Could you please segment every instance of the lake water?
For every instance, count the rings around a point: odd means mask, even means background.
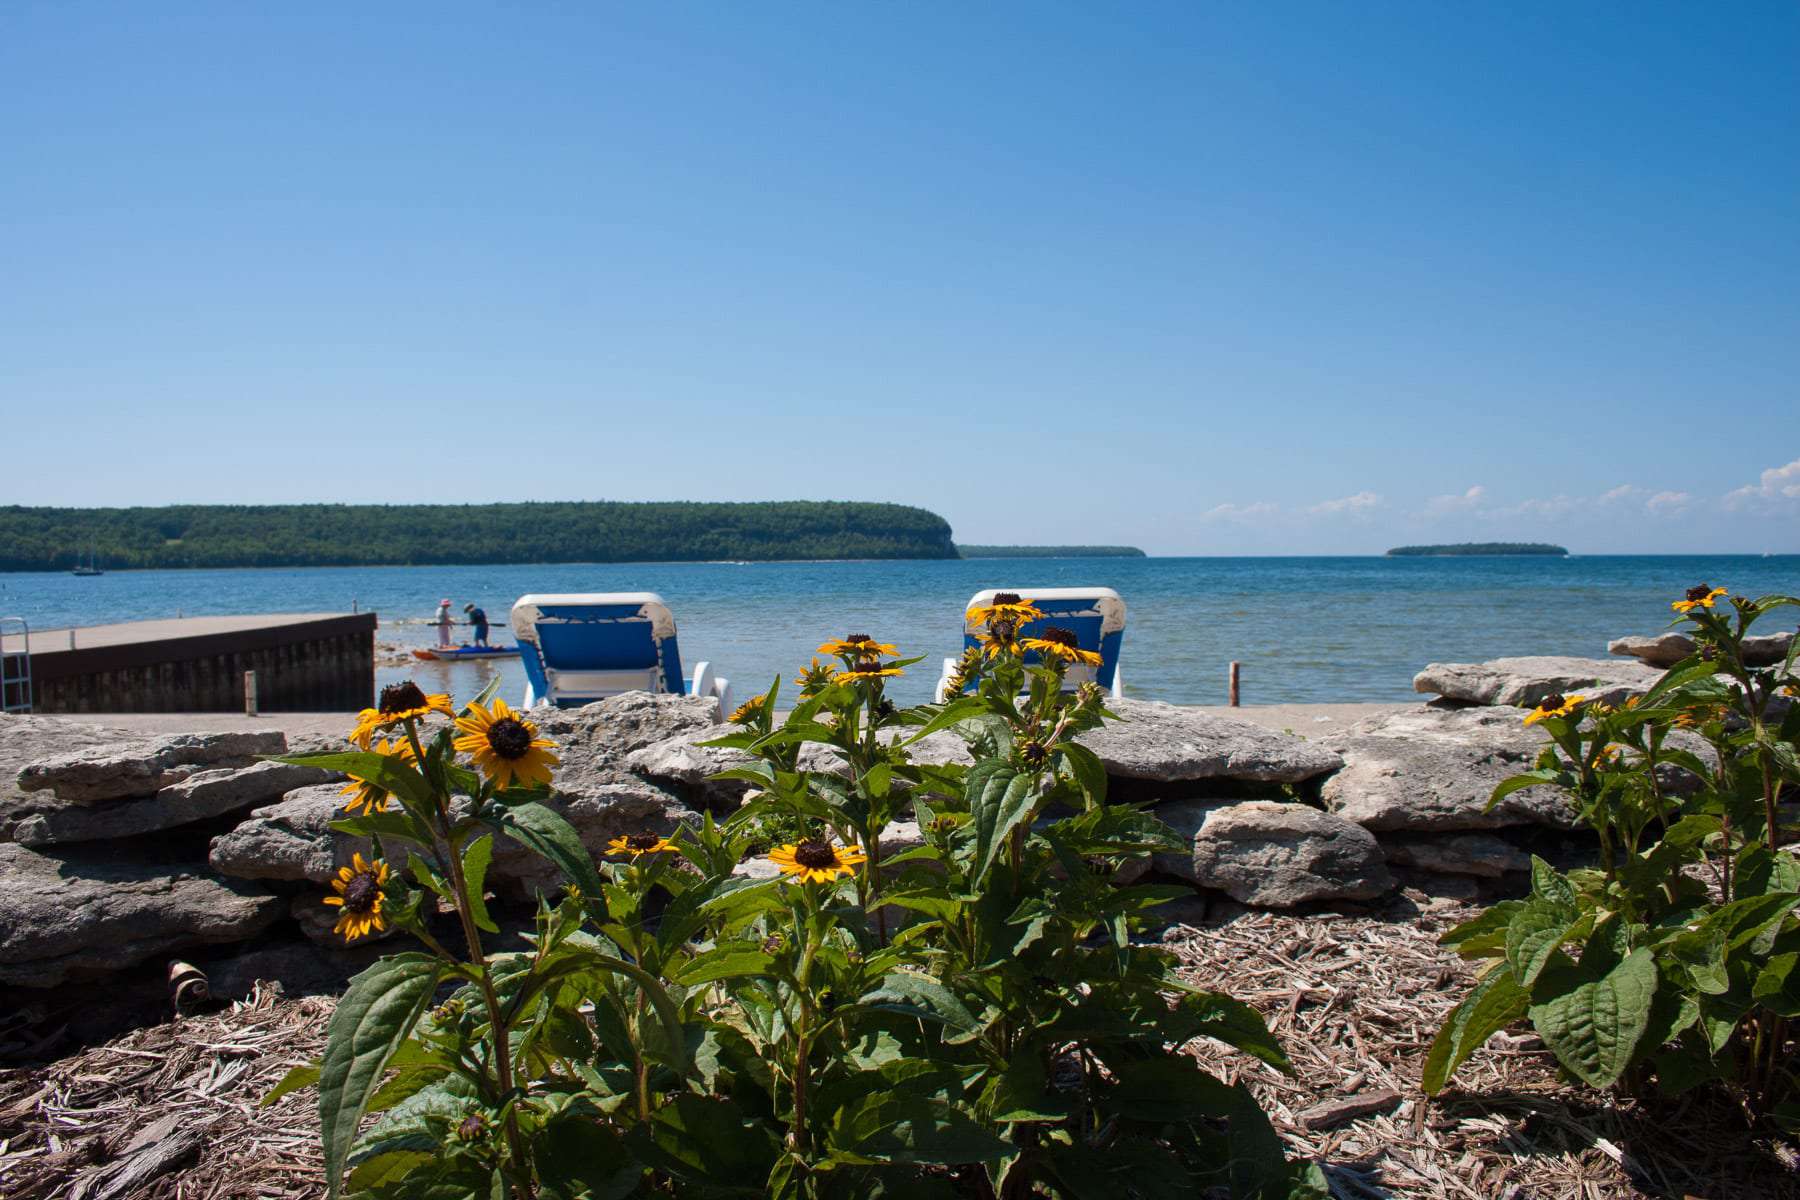
[[[1670,621],[1669,601],[1700,581],[1746,594],[1800,594],[1800,555],[1779,556],[1613,556],[1558,558],[1169,558],[721,564],[715,563],[268,569],[115,572],[88,579],[62,574],[0,574],[0,615],[22,615],[37,629],[169,616],[294,611],[377,611],[383,640],[428,646],[435,638],[427,623],[440,597],[480,604],[495,622],[492,641],[511,643],[505,614],[523,593],[646,590],[662,593],[676,615],[685,664],[708,658],[732,680],[738,697],[764,688],[776,672],[789,679],[824,638],[862,631],[932,657],[895,682],[892,692],[905,703],[924,699],[937,678],[940,658],[958,651],[963,602],[983,587],[1112,586],[1129,606],[1122,660],[1127,694],[1182,703],[1224,703],[1229,661],[1241,661],[1244,703],[1405,700],[1412,675],[1429,661],[1468,661],[1525,653],[1603,657],[1609,637],[1659,631]],[[381,683],[412,674],[432,688],[467,695],[496,670],[506,677],[505,697],[523,692],[522,669],[512,660],[379,669]],[[1795,616],[1785,615],[1769,628],[1793,628]]]

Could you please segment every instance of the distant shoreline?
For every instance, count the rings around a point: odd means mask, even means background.
[[[1544,543],[1460,543],[1456,544],[1432,544],[1403,546],[1390,549],[1385,554],[1389,557],[1569,557],[1568,549],[1559,545]]]

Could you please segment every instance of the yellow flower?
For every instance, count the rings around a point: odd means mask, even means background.
[[[785,874],[796,877],[803,883],[828,882],[840,876],[853,873],[855,867],[866,861],[867,857],[858,846],[837,847],[822,839],[810,839],[799,843],[782,846],[770,852],[766,857]]]
[[[612,838],[608,843],[607,852],[613,854],[628,854],[634,859],[640,855],[664,852],[675,849],[674,844],[668,839],[653,835],[632,835]]]
[[[553,752],[554,743],[538,737],[535,725],[513,712],[503,700],[495,699],[491,711],[476,703],[469,705],[470,715],[456,720],[454,725],[463,732],[453,743],[455,749],[471,755],[478,769],[500,788],[507,788],[521,781],[527,784],[547,784],[559,759]]]
[[[965,619],[969,624],[988,625],[996,621],[1012,622],[1015,626],[1041,619],[1044,615],[1030,599],[1022,599],[1018,594],[1007,592],[996,592],[987,605],[979,605],[966,610]]]
[[[831,683],[832,667],[822,663],[815,657],[809,665],[800,669],[795,679],[802,696],[809,696],[822,690]]]
[[[323,899],[326,905],[339,907],[343,910],[334,926],[334,932],[342,934],[348,942],[387,928],[382,912],[383,890],[389,874],[388,864],[378,858],[372,864],[359,853],[354,853],[352,865],[341,868],[330,885],[336,894]]]
[[[842,682],[900,676],[904,674],[903,669],[897,666],[885,665],[876,660],[871,659],[857,662],[834,674],[832,678],[834,682]]]
[[[1674,612],[1685,614],[1696,608],[1713,609],[1716,599],[1729,595],[1725,588],[1709,588],[1704,584],[1688,589],[1684,600],[1672,602],[1671,606]]]
[[[417,720],[435,711],[447,716],[455,716],[447,693],[427,695],[413,682],[409,680],[385,687],[380,694],[377,707],[364,709],[359,713],[356,725],[348,739],[363,749],[368,749],[374,734],[386,731],[409,720]]]
[[[352,781],[340,790],[341,795],[348,797],[343,806],[345,810],[354,812],[360,809],[360,815],[368,815],[384,809],[391,793],[378,785],[352,775]],[[407,764],[415,764],[416,758],[410,742],[403,739],[385,740],[368,747],[374,752],[398,759]]]
[[[818,648],[818,653],[837,655],[852,658],[899,657],[896,645],[879,643],[867,634],[853,633],[844,638],[827,641]]]
[[[732,712],[728,719],[731,723],[746,726],[758,721],[767,703],[767,694],[760,694],[750,698]]]
[[[1543,699],[1535,709],[1524,718],[1524,725],[1529,726],[1548,718],[1565,716],[1573,714],[1584,698],[1580,695],[1566,696],[1554,693]]]
[[[1056,659],[1064,663],[1078,663],[1092,667],[1100,667],[1102,660],[1098,653],[1082,649],[1076,634],[1071,631],[1056,627],[1045,627],[1040,638],[1026,638],[1021,643],[1026,649],[1035,651],[1044,659]]]

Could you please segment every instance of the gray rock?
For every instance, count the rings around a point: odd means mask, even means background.
[[[1407,838],[1383,839],[1381,844],[1389,863],[1436,873],[1498,878],[1509,872],[1530,870],[1530,856],[1500,838],[1485,833],[1463,833],[1434,838]]]
[[[1421,705],[1411,709],[1373,716],[1320,740],[1343,756],[1344,768],[1324,782],[1321,795],[1328,809],[1371,830],[1430,832],[1491,829],[1532,823],[1567,829],[1575,826],[1575,812],[1558,788],[1533,786],[1510,794],[1491,813],[1485,809],[1495,787],[1506,778],[1531,769],[1546,738],[1540,728],[1524,726],[1525,709],[1505,707],[1450,709]]]
[[[1158,805],[1154,815],[1192,840],[1193,856],[1157,855],[1158,868],[1204,887],[1219,889],[1240,902],[1261,907],[1284,908],[1315,900],[1358,900],[1379,897],[1393,886],[1382,852],[1374,837],[1360,826],[1303,804],[1269,801],[1222,803],[1194,800]]]
[[[16,784],[18,773],[29,763],[81,749],[129,741],[136,736],[126,731],[54,716],[0,713],[0,843],[13,840],[13,829],[19,821],[58,803],[48,793],[23,791]]]
[[[1532,656],[1495,659],[1484,663],[1431,663],[1413,678],[1415,692],[1438,694],[1446,699],[1474,704],[1533,707],[1552,694],[1579,694],[1587,700],[1616,704],[1648,690],[1663,674],[1643,663],[1555,656]]]
[[[15,840],[30,846],[121,838],[175,827],[270,802],[295,789],[343,778],[335,773],[317,768],[264,760],[242,768],[202,770],[143,799],[124,800],[102,805],[62,803],[23,820],[15,827]]]
[[[256,809],[233,829],[211,840],[208,860],[214,871],[231,878],[327,884],[341,866],[349,865],[355,852],[369,853],[369,840],[336,833],[328,824],[346,815],[339,786],[328,784],[297,789],[277,803]],[[385,839],[390,856],[414,844]]]
[[[45,853],[17,844],[0,845],[0,983],[41,988],[121,970],[166,952],[196,945],[238,941],[252,937],[282,917],[285,902],[246,885],[209,876],[203,864],[155,864],[131,861],[114,852]]]
[[[1112,777],[1170,783],[1215,779],[1271,783],[1297,783],[1335,770],[1342,764],[1337,754],[1316,743],[1249,723],[1159,702],[1117,699],[1107,706],[1122,719],[1082,735],[1080,740],[1100,757]]]
[[[259,947],[231,957],[214,961],[206,967],[211,994],[218,1000],[248,999],[258,982],[278,984],[284,995],[341,994],[349,979],[394,947],[360,941],[354,945],[333,947],[293,939]]]
[[[100,746],[62,754],[28,765],[17,774],[20,788],[26,791],[50,790],[59,799],[74,804],[95,803],[150,794],[210,767],[239,767],[251,765],[259,756],[282,754],[286,748],[285,735],[278,731],[246,731],[170,735],[121,745]]]
[[[715,726],[705,730],[680,734],[632,751],[624,757],[623,764],[628,771],[641,778],[677,787],[715,810],[734,806],[749,788],[749,782],[738,780],[717,780],[710,778],[720,772],[749,765],[755,760],[743,751],[705,746],[698,744],[724,735],[723,729]]]
[[[1653,636],[1627,636],[1610,641],[1607,648],[1610,654],[1635,658],[1652,667],[1666,669],[1693,655],[1696,643],[1684,635],[1671,631]],[[1773,634],[1751,635],[1745,639],[1743,648],[1747,664],[1756,667],[1770,666],[1784,661],[1794,635],[1791,631]]]

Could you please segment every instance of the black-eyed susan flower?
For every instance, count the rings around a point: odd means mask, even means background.
[[[751,697],[733,711],[728,719],[731,723],[746,726],[757,723],[766,708],[768,698],[766,694],[760,694]]]
[[[841,639],[828,640],[818,648],[818,653],[836,655],[847,658],[864,659],[882,657],[898,657],[898,651],[895,645],[876,642],[869,634],[853,633]]]
[[[352,864],[340,869],[330,886],[336,894],[325,898],[324,904],[342,909],[333,931],[351,941],[386,929],[386,921],[382,911],[383,891],[389,875],[388,865],[379,858],[370,863],[359,852],[354,854]]]
[[[1098,653],[1082,649],[1077,635],[1072,631],[1058,627],[1045,627],[1038,638],[1025,638],[1021,644],[1028,650],[1036,651],[1042,659],[1055,659],[1067,664],[1080,664],[1092,667],[1100,667],[1102,660]]]
[[[862,659],[849,664],[832,676],[833,682],[849,682],[861,680],[871,680],[904,675],[903,669],[894,665],[884,664],[877,659]]]
[[[616,837],[609,841],[607,848],[608,854],[628,854],[634,859],[642,855],[669,851],[675,849],[673,842],[666,838],[651,834],[640,834]]]
[[[495,698],[491,711],[476,702],[469,705],[469,715],[455,720],[455,726],[463,732],[453,743],[455,749],[471,756],[477,768],[500,788],[512,787],[515,782],[542,784],[550,782],[553,767],[560,761],[552,751],[554,743],[538,737],[535,725],[510,709],[504,701]]]
[[[803,883],[824,883],[853,872],[856,867],[866,861],[867,855],[857,846],[840,847],[818,838],[776,848],[766,857],[785,874],[796,877]]]
[[[391,793],[379,785],[352,775],[350,783],[340,789],[340,794],[347,797],[343,806],[346,811],[357,812],[365,816],[383,810]],[[385,739],[367,748],[374,752],[412,765],[417,760],[409,741],[403,738],[390,740]]]
[[[822,663],[815,657],[809,665],[800,669],[796,676],[796,683],[802,696],[810,696],[829,686],[832,678],[832,666]]]
[[[1022,599],[1017,593],[996,592],[986,605],[978,605],[967,610],[965,617],[968,624],[990,626],[997,621],[1009,622],[1015,626],[1041,619],[1044,615],[1030,599]]]
[[[1525,716],[1523,724],[1529,726],[1549,718],[1567,716],[1575,712],[1584,699],[1581,695],[1565,696],[1558,693],[1552,693],[1541,700],[1536,708]]]
[[[382,688],[376,707],[364,709],[359,713],[355,727],[349,736],[350,741],[366,750],[376,733],[384,732],[407,721],[420,719],[434,712],[454,717],[449,695],[445,693],[427,695],[413,682],[408,680]]]
[[[1678,613],[1686,614],[1697,608],[1713,609],[1717,599],[1729,595],[1725,588],[1710,588],[1704,584],[1700,584],[1687,590],[1685,598],[1671,603],[1672,610]]]
[[[1037,739],[1029,739],[1018,746],[1019,761],[1027,768],[1035,770],[1042,767],[1049,758],[1049,747]]]

